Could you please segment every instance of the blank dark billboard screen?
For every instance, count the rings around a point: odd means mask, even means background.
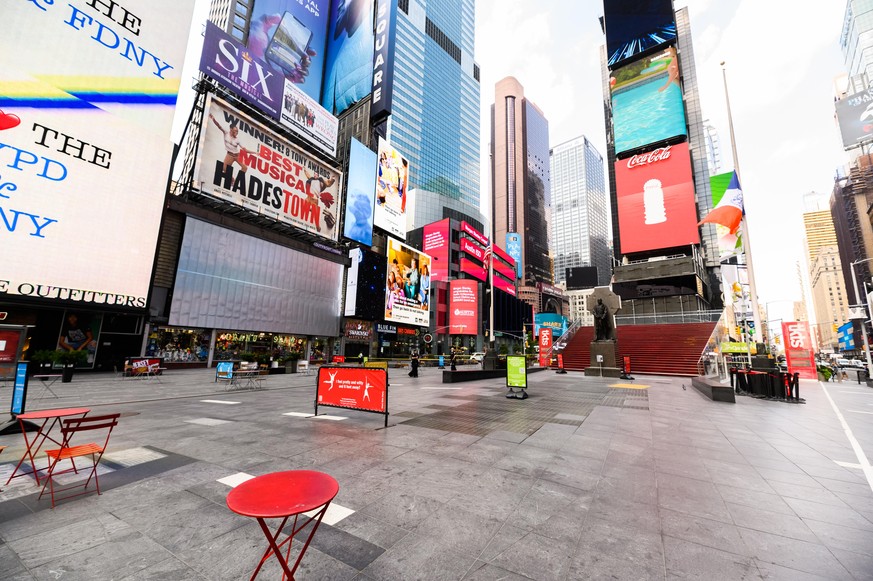
[[[384,292],[387,273],[387,267],[384,255],[367,250],[361,248],[362,256],[358,271],[357,296],[355,313],[356,317],[367,320],[380,320],[384,315]]]
[[[675,40],[677,35],[672,0],[604,0],[604,15],[607,43],[607,59],[610,68],[628,59],[664,44]]]
[[[593,288],[597,286],[598,278],[597,266],[585,266],[583,267],[574,267],[566,268],[566,273],[567,289],[572,290]]]

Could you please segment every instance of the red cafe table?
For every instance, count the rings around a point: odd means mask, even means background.
[[[339,485],[334,478],[321,472],[305,470],[294,470],[266,474],[253,478],[235,487],[226,498],[227,507],[237,514],[256,518],[269,544],[250,580],[254,580],[272,552],[278,560],[284,572],[283,580],[287,577],[292,580],[301,560],[326,512],[329,505],[339,491]],[[314,520],[314,524],[301,550],[293,567],[289,569],[288,560],[293,539],[300,531]],[[288,538],[277,544],[277,540],[288,520],[293,516],[294,520]],[[283,518],[274,535],[264,520],[269,518]],[[319,509],[313,516],[304,518],[298,528],[298,516]],[[287,544],[285,556],[280,549]]]
[[[34,460],[45,441],[49,440],[60,446],[60,442],[50,436],[51,430],[65,418],[75,416],[84,416],[91,411],[90,408],[62,408],[58,409],[37,410],[23,413],[16,416],[21,426],[21,430],[25,441],[26,449],[24,454],[6,483],[8,485],[13,478],[32,474],[39,485],[39,477]],[[34,421],[43,420],[38,430],[31,440],[28,437],[24,421]],[[26,459],[29,459],[32,471],[19,473],[18,470]]]

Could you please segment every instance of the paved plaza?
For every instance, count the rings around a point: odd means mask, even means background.
[[[443,384],[438,370],[424,367],[418,379],[392,369],[387,430],[380,415],[325,407],[312,419],[315,375],[272,375],[259,391],[229,391],[213,381],[213,370],[170,370],[160,381],[122,379],[112,375],[78,374],[71,383],[52,385],[56,398],[32,381],[27,410],[87,405],[92,415],[119,411],[122,415],[100,468],[102,492],[67,501],[52,510],[49,499],[36,500],[38,488],[31,476],[5,483],[25,448],[20,433],[0,437],[0,521],[0,579],[129,580],[247,580],[267,544],[255,520],[231,513],[224,501],[232,487],[254,476],[282,470],[311,469],[329,473],[341,488],[302,562],[296,578],[342,580],[487,579],[873,579],[873,492],[865,476],[866,458],[873,456],[873,390],[853,383],[801,382],[805,406],[743,398],[732,404],[711,402],[692,388],[689,378],[642,377],[630,382],[543,371],[529,375],[529,400],[506,400],[502,379]],[[258,578],[279,579],[282,574],[272,558]],[[9,410],[10,387],[0,388],[0,408]]]

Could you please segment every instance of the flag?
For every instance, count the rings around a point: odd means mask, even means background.
[[[492,255],[492,245],[490,242],[485,249],[483,258],[483,262],[488,263],[490,262]]]
[[[732,172],[729,184],[724,194],[716,206],[698,225],[709,223],[719,224],[727,227],[732,235],[737,233],[744,214],[743,194],[737,177],[736,172]]]

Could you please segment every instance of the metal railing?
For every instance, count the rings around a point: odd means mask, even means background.
[[[616,326],[629,325],[672,324],[712,322],[718,322],[722,315],[723,311],[690,311],[681,313],[665,313],[643,314],[619,315],[615,316]]]

